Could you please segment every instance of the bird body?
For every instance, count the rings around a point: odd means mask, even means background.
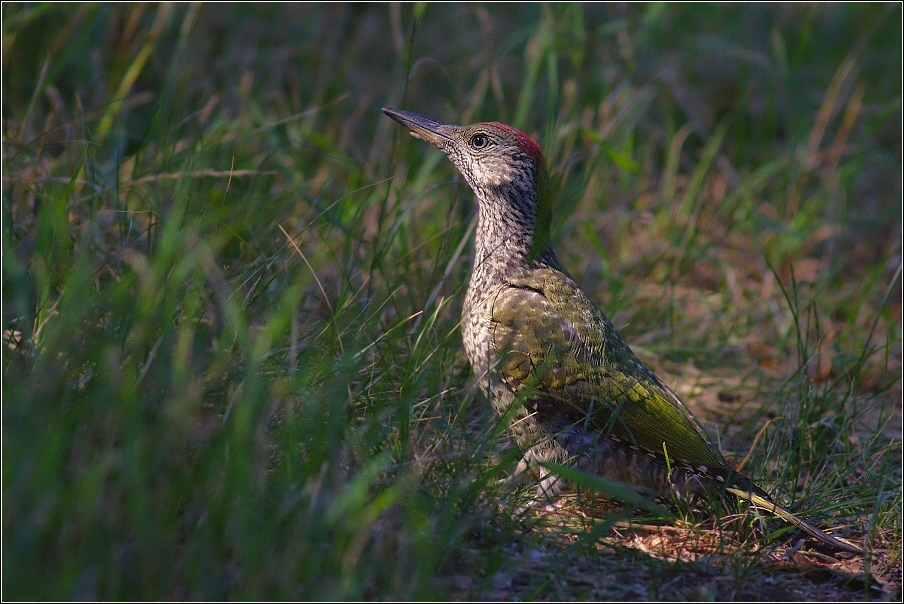
[[[462,329],[465,350],[482,389],[498,415],[508,420],[514,437],[525,452],[523,461],[539,475],[538,496],[551,497],[562,491],[565,482],[547,469],[546,464],[572,464],[586,471],[662,493],[681,493],[723,489],[800,527],[824,543],[840,550],[862,553],[856,545],[830,535],[774,503],[769,495],[745,476],[732,470],[689,410],[671,390],[639,361],[605,314],[592,302],[558,261],[550,244],[551,201],[548,196],[547,171],[541,149],[529,136],[510,126],[496,122],[454,127],[411,112],[385,108],[383,112],[409,129],[413,135],[439,147],[462,173],[479,200],[474,263],[463,306]]]

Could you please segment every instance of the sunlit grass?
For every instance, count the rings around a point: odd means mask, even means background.
[[[545,149],[557,198],[552,235],[564,264],[609,314],[644,361],[680,393],[726,453],[786,505],[869,546],[871,573],[888,582],[901,548],[900,9],[890,5],[826,6],[336,5],[67,5],[3,5],[3,543],[3,596],[10,599],[357,599],[530,598],[734,599],[780,597],[788,580],[767,552],[785,541],[780,524],[751,524],[743,506],[712,521],[713,506],[679,507],[669,525],[629,522],[637,510],[570,499],[551,512],[524,508],[530,489],[509,477],[519,456],[473,388],[457,330],[474,212],[470,192],[441,153],[409,139],[378,111],[396,105],[451,121],[503,120],[533,134]],[[813,599],[841,597],[792,574]],[[768,572],[776,593],[755,590]]]

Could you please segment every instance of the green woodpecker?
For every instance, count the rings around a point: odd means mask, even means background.
[[[548,175],[542,151],[535,141],[518,129],[499,123],[480,123],[468,126],[448,125],[412,112],[383,108],[384,113],[407,128],[413,136],[436,145],[457,166],[478,199],[478,211],[474,263],[463,306],[462,329],[465,350],[482,389],[497,413],[510,419],[512,432],[524,452],[524,461],[539,477],[537,497],[551,497],[562,491],[566,483],[544,464],[572,464],[583,470],[661,493],[728,492],[799,527],[826,545],[845,552],[864,553],[848,540],[830,535],[782,507],[747,477],[731,469],[695,418],[674,392],[640,362],[610,321],[558,262],[550,243],[551,202],[547,190]]]

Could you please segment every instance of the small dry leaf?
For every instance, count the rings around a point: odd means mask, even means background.
[[[21,331],[8,329],[3,332],[4,339],[9,349],[13,351],[21,349],[23,344],[23,335]]]
[[[832,360],[826,355],[818,354],[808,360],[806,369],[808,377],[815,382],[820,382],[824,381],[830,377],[832,370]]]

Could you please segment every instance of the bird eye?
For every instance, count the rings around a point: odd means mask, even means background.
[[[487,146],[489,141],[486,135],[478,133],[472,136],[470,140],[470,146],[475,149],[481,149]]]

